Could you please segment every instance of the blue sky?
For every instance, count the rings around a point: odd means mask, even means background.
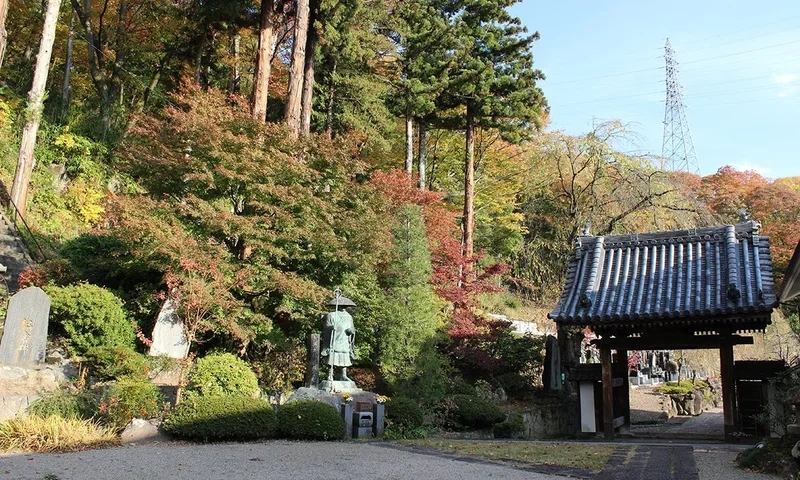
[[[668,37],[678,59],[686,112],[701,174],[709,175],[725,164],[741,169],[753,169],[770,178],[800,175],[800,153],[796,147],[800,136],[800,0],[769,1],[677,0],[662,2],[647,0],[569,0],[547,1],[522,0],[512,11],[532,31],[539,31],[542,37],[534,46],[535,63],[548,77],[541,85],[551,107],[551,129],[576,134],[589,132],[594,121],[618,119],[628,123],[640,137],[636,147],[643,152],[661,155],[665,90],[664,67],[664,44]]]

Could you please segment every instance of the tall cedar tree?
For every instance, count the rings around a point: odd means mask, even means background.
[[[396,216],[396,223],[392,230],[393,242],[389,264],[382,279],[386,293],[384,310],[386,315],[381,330],[379,363],[383,377],[395,388],[403,388],[422,375],[421,362],[436,354],[430,346],[441,324],[440,313],[441,300],[437,298],[430,283],[432,269],[431,256],[426,239],[421,207],[414,205],[405,205]]]
[[[262,121],[266,121],[267,104],[269,83],[271,72],[272,49],[274,37],[273,18],[274,0],[261,0],[258,45],[256,58],[252,102],[251,108],[253,117],[257,120]]]
[[[440,109],[451,114],[441,119],[444,124],[465,130],[463,241],[464,255],[467,259],[464,278],[467,282],[472,279],[471,267],[474,254],[475,137],[477,128],[490,128],[499,130],[507,141],[519,142],[541,124],[546,107],[546,101],[541,90],[536,85],[536,81],[544,78],[543,72],[533,68],[532,44],[539,38],[538,32],[530,36],[519,19],[511,16],[507,10],[520,0],[454,0],[445,3],[442,11],[449,18],[459,46],[454,53],[454,65],[447,88],[439,100]]]
[[[392,50],[387,38],[383,33],[387,12],[382,0],[371,2],[360,0],[330,0],[322,3],[320,10],[319,66],[317,76],[318,94],[314,100],[316,105],[312,114],[312,123],[327,134],[330,139],[353,130],[363,137],[362,142],[384,140],[394,128],[394,118],[386,107],[387,86],[384,79],[390,74],[389,59],[383,54]]]
[[[299,136],[301,128],[301,114],[303,85],[305,76],[307,37],[309,29],[310,6],[308,0],[297,0],[294,29],[294,35],[288,92],[285,113],[285,119],[291,133],[295,137]]]
[[[389,100],[392,112],[405,119],[406,131],[406,157],[405,168],[408,175],[412,174],[414,142],[413,125],[415,121],[419,126],[419,184],[421,188],[425,187],[426,150],[425,146],[427,117],[436,111],[435,99],[444,91],[452,57],[447,53],[456,48],[455,38],[445,19],[430,0],[408,0],[399,4],[394,14],[395,30],[391,36],[399,52],[397,79],[393,83],[393,90]]]

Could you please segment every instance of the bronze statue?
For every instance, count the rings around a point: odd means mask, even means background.
[[[334,370],[338,367],[342,369],[338,380],[345,381],[352,381],[347,376],[347,367],[352,365],[352,359],[356,358],[354,347],[355,329],[352,317],[345,308],[356,306],[353,301],[341,295],[341,291],[337,288],[334,298],[327,304],[335,308],[323,316],[323,331],[321,356],[329,367],[328,378],[329,383],[334,381]]]

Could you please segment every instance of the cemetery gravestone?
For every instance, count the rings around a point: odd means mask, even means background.
[[[185,358],[188,353],[189,346],[184,329],[184,325],[182,321],[176,313],[177,306],[174,300],[171,298],[165,302],[160,311],[152,334],[153,342],[151,346],[149,354],[152,356],[164,355],[174,358]]]
[[[15,366],[27,366],[44,361],[45,356],[49,314],[51,302],[46,293],[38,287],[29,287],[12,296],[9,303],[2,340],[0,340],[0,364]]]

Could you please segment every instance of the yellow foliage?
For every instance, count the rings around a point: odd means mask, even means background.
[[[66,153],[74,155],[90,156],[92,143],[91,141],[83,137],[70,133],[67,129],[65,132],[57,136],[53,142],[54,145],[61,148]]]
[[[71,184],[65,193],[64,197],[66,205],[70,211],[74,213],[82,222],[88,226],[95,224],[99,221],[105,211],[103,203],[105,196],[104,192],[92,186],[82,179],[78,179]]]
[[[90,420],[68,419],[52,416],[44,418],[33,416],[27,416],[8,420],[0,424],[0,452],[18,451],[39,452],[57,452],[72,451],[111,445],[118,443],[118,437],[112,432]]]

